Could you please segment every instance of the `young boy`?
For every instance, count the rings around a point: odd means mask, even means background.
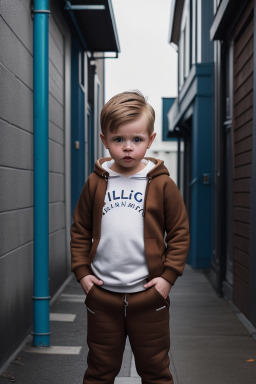
[[[154,128],[155,112],[139,91],[119,93],[106,103],[101,112],[101,138],[105,147],[110,152],[111,158],[98,159],[94,171],[89,177],[83,189],[74,213],[74,222],[71,228],[72,269],[85,292],[88,320],[87,342],[89,347],[88,366],[84,376],[84,384],[97,383],[112,384],[120,369],[127,335],[134,355],[137,371],[145,384],[174,383],[170,372],[168,354],[170,345],[169,324],[169,292],[177,277],[182,275],[189,247],[189,228],[186,210],[181,196],[162,161],[143,157],[155,138]]]

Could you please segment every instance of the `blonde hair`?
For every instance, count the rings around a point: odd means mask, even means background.
[[[112,133],[116,131],[118,127],[129,122],[136,120],[144,113],[146,114],[148,121],[148,132],[150,136],[154,130],[155,112],[151,105],[147,101],[141,92],[137,90],[134,91],[129,91],[118,94],[111,98],[104,106],[101,112],[101,129],[104,136],[106,135],[108,131]]]

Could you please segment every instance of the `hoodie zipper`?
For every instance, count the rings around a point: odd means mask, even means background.
[[[147,197],[149,186],[150,182],[151,184],[152,178],[151,176],[148,176],[148,179],[145,192],[144,199],[144,218],[145,220],[146,206]]]

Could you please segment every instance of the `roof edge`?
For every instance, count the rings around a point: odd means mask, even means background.
[[[184,4],[184,0],[173,0],[172,3],[170,17],[168,40],[169,44],[173,43],[176,45],[178,45],[180,33],[180,29],[182,16]]]
[[[213,42],[213,40],[221,40],[225,39],[227,31],[228,26],[232,26],[238,19],[244,10],[247,6],[249,2],[248,0],[244,1],[242,4],[240,0],[223,0],[220,5],[214,17],[213,22],[210,29],[210,38]]]
[[[112,4],[112,0],[108,0],[109,10],[110,11],[110,15],[112,22],[113,29],[116,42],[118,53],[120,53],[121,52],[120,43],[119,41],[117,29],[115,19],[114,12]]]

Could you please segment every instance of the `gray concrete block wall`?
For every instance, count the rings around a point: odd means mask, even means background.
[[[0,367],[8,358],[13,351],[23,340],[32,327],[32,317],[33,313],[32,302],[33,286],[32,282],[33,276],[33,243],[29,242],[4,256],[0,257],[0,286],[1,296],[0,309],[1,313],[0,332],[1,343],[0,344]]]
[[[30,0],[10,0],[6,1],[1,1],[0,8],[0,13],[2,18],[8,25],[12,31],[15,36],[19,39],[22,45],[24,45],[31,54],[33,53],[33,24],[30,11]]]
[[[50,270],[55,272],[50,274],[50,292],[55,292],[60,287],[63,282],[63,277],[65,277],[67,273],[66,263],[63,263],[63,257],[66,253],[65,244],[65,238],[66,234],[65,232],[65,228],[63,228],[51,233],[49,239],[49,248],[51,257],[50,258]]]
[[[0,148],[0,162],[1,166],[11,167],[17,169],[22,169],[33,170],[33,150],[27,151],[26,148],[33,148],[33,137],[32,133],[26,131],[3,120],[0,120],[0,129],[1,133]]]
[[[1,119],[12,125],[29,132],[33,133],[33,93],[29,86],[20,80],[16,75],[16,73],[13,73],[7,68],[2,64],[2,57],[0,60],[0,82],[1,86],[0,99],[0,115]],[[17,66],[20,64],[18,62],[14,64]]]
[[[0,329],[0,366],[20,343],[32,327],[32,315],[33,307],[32,303],[33,285],[33,50],[33,25],[29,9],[30,1],[19,1],[12,0],[0,2],[0,82],[1,86],[0,99],[0,225],[0,288],[1,292],[0,309],[1,316]]]
[[[1,317],[0,328],[0,367],[12,352],[20,343],[32,327],[33,263],[33,24],[30,8],[30,0],[9,0],[0,2],[0,82],[1,86],[0,99],[0,251],[0,289],[1,293],[0,308]],[[67,262],[65,210],[65,154],[64,99],[65,89],[64,36],[58,24],[58,12],[50,16],[50,26],[49,43],[50,48],[49,75],[49,196],[50,290],[53,295],[67,277]],[[61,20],[62,27],[67,28]]]
[[[52,62],[50,60],[49,63],[49,80],[50,78],[49,85],[49,91],[51,95],[55,95],[54,96],[59,103],[62,104],[64,103],[64,93],[63,82],[63,78],[56,69]]]
[[[64,139],[63,130],[55,125],[54,124],[53,122],[49,121],[49,139],[57,142],[62,145],[64,145]]]
[[[52,295],[63,282],[68,274],[67,265],[65,209],[65,152],[64,101],[65,77],[65,63],[64,59],[65,49],[65,42],[61,27],[54,11],[49,20],[49,116],[49,200],[50,204],[49,207],[50,239],[50,291]]]
[[[20,209],[28,208],[33,206],[33,172],[29,170],[23,170],[11,168],[0,167],[0,181],[1,179],[0,188],[1,199],[0,202],[0,213],[4,212],[9,211],[17,210],[17,214]]]
[[[25,45],[21,44],[19,38],[15,35],[13,31],[4,19],[0,18],[0,29],[1,39],[4,41],[8,41],[8,44],[1,44],[0,56],[1,58],[1,63],[13,73],[25,84],[32,90],[33,88],[33,79],[32,75],[33,71],[33,63],[32,52],[29,51]]]

